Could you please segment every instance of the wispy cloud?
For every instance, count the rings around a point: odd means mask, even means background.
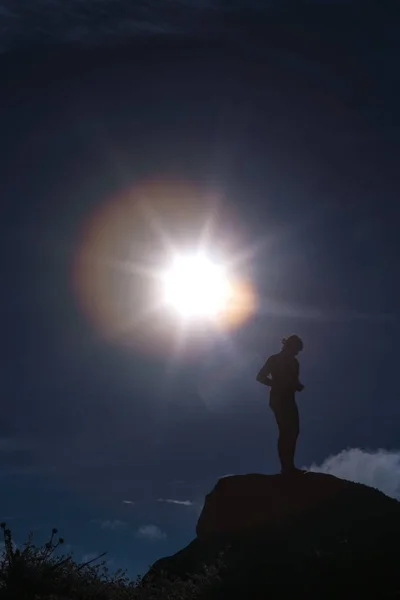
[[[4,33],[1,40],[4,50],[28,43],[33,44],[44,39],[65,41],[83,44],[96,44],[110,40],[132,39],[133,36],[154,35],[196,35],[200,33],[223,35],[233,35],[242,38],[243,32],[239,26],[237,16],[241,15],[248,23],[250,18],[256,23],[271,16],[275,19],[280,16],[284,18],[286,2],[278,2],[270,0],[241,0],[229,3],[218,0],[182,0],[178,3],[166,0],[162,2],[150,2],[146,0],[138,0],[134,3],[123,0],[68,0],[44,0],[30,3],[28,12],[26,0],[2,0],[0,7],[0,15],[4,23]],[[347,14],[347,4],[353,3],[349,0],[345,3],[332,0],[315,0],[315,6],[329,4],[330,10],[336,9],[335,16],[342,17]],[[178,4],[179,11],[174,10]]]
[[[164,539],[167,537],[165,532],[164,532],[157,526],[153,524],[144,525],[139,528],[136,534],[137,537],[139,538],[151,540],[159,540]]]
[[[93,2],[78,0],[68,0],[66,9],[64,0],[44,0],[33,6],[29,13],[24,10],[25,2],[21,0],[2,0],[0,7],[0,15],[4,21],[4,50],[27,38],[31,43],[40,40],[43,35],[53,40],[62,40],[71,42],[96,44],[110,39],[122,39],[136,35],[175,35],[197,30],[199,18],[204,15],[213,16],[215,3],[202,0],[199,4],[186,0],[180,2],[179,19],[176,15],[169,2],[164,2],[162,7],[144,0],[132,3],[121,0],[115,0],[111,3],[107,0],[97,0]],[[36,31],[31,31],[34,22],[39,23]]]
[[[122,503],[126,505],[133,505],[135,504],[134,501],[128,500],[123,500]]]
[[[193,502],[189,500],[166,499],[161,498],[160,498],[156,501],[160,502],[178,505],[187,506],[192,506],[193,504]]]
[[[118,520],[109,520],[93,519],[91,522],[99,525],[102,530],[118,532],[118,531],[122,531],[126,529],[128,524],[126,522]]]
[[[382,449],[371,451],[364,450],[357,448],[353,448],[344,450],[338,454],[327,458],[321,465],[312,464],[309,471],[328,473],[349,480],[365,484],[380,490],[389,496],[400,499],[400,451],[389,451]]]

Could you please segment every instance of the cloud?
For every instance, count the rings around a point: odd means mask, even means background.
[[[123,500],[122,503],[126,505],[133,505],[135,504],[134,501],[128,500]]]
[[[382,449],[371,451],[364,450],[357,448],[352,448],[344,450],[338,454],[327,458],[321,465],[312,464],[309,468],[310,471],[327,473],[352,481],[365,484],[380,490],[389,496],[400,499],[400,451],[389,451]]]
[[[172,504],[186,506],[192,506],[193,504],[193,502],[189,500],[185,500],[167,499],[160,498],[156,501]]]
[[[243,36],[242,28],[238,24],[238,15],[243,17],[247,23],[266,19],[270,16],[275,19],[281,16],[285,23],[285,12],[286,2],[277,2],[270,0],[239,0],[230,3],[219,0],[182,0],[178,3],[168,0],[161,2],[114,0],[38,0],[29,3],[29,11],[26,10],[27,0],[2,0],[0,7],[0,17],[4,22],[0,50],[6,51],[19,46],[33,45],[45,39],[50,41],[58,40],[84,44],[95,44],[114,39],[119,41],[129,39],[133,36],[154,35],[186,35],[209,34]],[[315,10],[322,2],[323,8],[327,3],[337,17],[342,17],[347,14],[347,5],[351,0],[314,0]]]
[[[143,539],[154,540],[159,540],[167,538],[165,531],[164,533],[157,525],[149,524],[151,525],[144,525],[139,528],[136,534],[136,536]]]
[[[102,530],[111,531],[121,531],[126,529],[127,525],[127,523],[123,521],[117,520],[108,520],[94,519],[90,522],[98,524]]]
[[[162,6],[143,0],[133,3],[122,0],[84,0],[70,0],[66,3],[61,0],[36,0],[28,13],[25,9],[26,0],[2,0],[0,7],[0,16],[4,22],[4,33],[0,50],[6,51],[26,42],[35,43],[46,37],[53,41],[60,40],[78,43],[94,44],[112,39],[121,40],[137,35],[175,35],[198,30],[199,18],[203,15],[212,16],[215,12],[214,2],[203,1],[199,3],[185,0],[179,3],[179,18],[170,2],[164,2]],[[34,23],[40,24],[35,28]]]

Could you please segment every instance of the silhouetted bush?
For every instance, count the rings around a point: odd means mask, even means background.
[[[219,579],[220,562],[211,567],[205,567],[200,575],[194,575],[185,580],[177,579],[172,580],[161,573],[157,578],[157,582],[140,578],[130,579],[122,569],[111,574],[104,560],[105,553],[89,561],[80,564],[76,562],[71,554],[59,554],[64,539],[57,537],[57,530],[53,529],[49,540],[41,547],[36,546],[31,533],[21,549],[14,546],[11,530],[3,522],[1,526],[4,537],[4,548],[0,561],[0,600],[140,600],[193,600],[200,597],[208,588]]]

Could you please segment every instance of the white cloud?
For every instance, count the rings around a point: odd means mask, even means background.
[[[185,500],[167,499],[160,498],[156,501],[161,502],[185,506],[192,506],[193,504],[193,502],[189,500]]]
[[[133,505],[135,504],[134,501],[128,500],[123,500],[122,503],[126,505]]]
[[[309,468],[310,471],[327,473],[352,481],[365,484],[380,490],[389,496],[400,499],[400,451],[389,451],[382,449],[371,451],[364,450],[357,448],[345,449],[337,455],[328,457],[321,465],[312,464]]]
[[[91,522],[99,525],[101,529],[109,531],[121,531],[127,528],[127,523],[123,521],[117,520],[109,520],[93,519]]]
[[[159,540],[167,538],[165,531],[164,533],[157,525],[149,524],[151,525],[144,525],[139,528],[136,535],[140,538],[144,539],[153,540]]]

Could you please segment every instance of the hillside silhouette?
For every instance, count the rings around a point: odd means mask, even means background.
[[[222,568],[219,581],[207,593],[207,598],[288,598],[290,594],[296,598],[400,598],[400,503],[372,488],[324,474],[308,472],[289,476],[255,474],[231,476],[220,479],[212,491],[207,495],[204,507],[197,524],[196,537],[189,545],[174,555],[157,561],[144,578],[155,583],[162,573],[173,579],[200,572],[203,564],[213,564],[222,553]]]

